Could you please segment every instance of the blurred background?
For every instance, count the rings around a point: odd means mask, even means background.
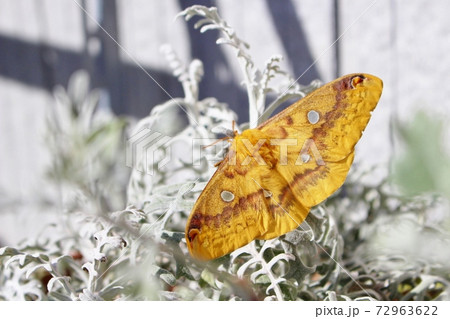
[[[346,73],[361,72],[374,74],[384,81],[383,95],[358,147],[356,163],[386,165],[397,148],[391,127],[393,120],[409,121],[419,108],[433,119],[448,119],[450,107],[450,22],[448,15],[450,3],[444,0],[429,1],[333,0],[249,0],[245,1],[129,0],[0,0],[0,246],[13,243],[37,231],[45,221],[51,220],[51,206],[39,211],[28,209],[47,196],[58,196],[57,190],[50,189],[42,180],[51,159],[48,150],[44,147],[49,107],[54,106],[53,90],[58,84],[66,87],[70,76],[80,68],[89,72],[92,87],[101,90],[100,107],[116,114],[141,118],[149,114],[152,107],[174,97],[182,96],[182,87],[172,73],[160,49],[163,44],[170,44],[185,63],[196,57],[203,61],[205,73],[200,89],[200,98],[212,96],[228,104],[239,116],[240,123],[248,120],[247,99],[234,53],[229,47],[215,45],[217,34],[211,31],[202,34],[181,18],[175,19],[176,14],[187,7],[196,4],[217,7],[220,14],[250,46],[250,52],[259,68],[275,53],[284,56],[283,67],[301,84],[307,84],[316,79],[327,82]]]

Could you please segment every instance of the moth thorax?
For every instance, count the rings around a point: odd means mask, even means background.
[[[251,157],[255,159],[258,164],[261,164],[261,157],[263,160],[264,164],[273,167],[277,161],[277,157],[274,153],[274,145],[272,145],[270,141],[270,137],[263,133],[258,129],[249,129],[242,132],[242,134],[236,136],[234,140],[236,147],[236,153],[244,157]]]

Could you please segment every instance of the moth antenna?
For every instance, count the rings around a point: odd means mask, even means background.
[[[204,149],[205,149],[214,145],[220,142],[221,141],[230,139],[230,137],[226,136],[225,137],[218,139],[212,143],[208,145],[201,147]]]
[[[236,124],[235,120],[232,120],[232,129],[234,136],[238,135],[239,133],[236,128],[235,125]]]
[[[235,128],[235,122],[236,121],[232,120],[232,131],[230,132],[231,131],[227,129],[226,131],[227,136],[223,137],[224,138],[219,139],[212,143],[201,148],[205,149],[214,145],[224,140],[228,140],[235,137],[237,134],[238,136],[238,132]]]

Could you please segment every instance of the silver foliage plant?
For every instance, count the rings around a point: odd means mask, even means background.
[[[403,235],[409,240],[417,235],[435,245],[446,247],[450,227],[438,227],[440,221],[426,219],[428,212],[443,205],[442,197],[424,195],[412,197],[399,196],[387,179],[375,184],[365,183],[362,175],[353,171],[342,189],[325,202],[312,210],[307,219],[298,229],[273,240],[255,241],[219,259],[204,264],[189,257],[184,239],[184,227],[192,206],[214,171],[213,163],[220,161],[227,149],[226,141],[204,149],[200,155],[194,154],[199,142],[209,139],[213,142],[231,129],[231,123],[237,120],[235,113],[214,98],[199,99],[199,84],[204,73],[202,62],[195,60],[185,65],[168,45],[161,49],[184,91],[184,97],[175,98],[154,107],[148,116],[135,123],[131,120],[117,117],[99,107],[100,91],[89,91],[89,79],[83,71],[75,73],[66,90],[60,87],[55,90],[56,106],[48,123],[49,128],[47,140],[53,158],[48,177],[48,185],[56,185],[58,198],[54,203],[59,217],[36,238],[29,238],[16,247],[0,247],[0,299],[5,300],[441,300],[449,298],[448,256],[429,256],[425,252],[405,254],[405,247],[391,247],[389,241],[401,242]],[[194,26],[202,32],[217,30],[221,36],[216,43],[228,45],[234,50],[243,74],[243,83],[248,94],[250,123],[240,123],[239,130],[257,126],[265,120],[284,102],[292,98],[301,98],[320,85],[317,81],[304,88],[279,67],[281,56],[270,57],[262,71],[257,69],[248,51],[249,47],[218,14],[215,8],[192,6],[179,14],[186,19],[200,17]],[[135,159],[131,173],[125,166],[126,140],[140,132],[156,132],[161,136],[171,136],[150,163],[143,157]],[[162,167],[157,164],[170,153],[171,161]],[[281,79],[282,86],[273,87],[274,77]],[[272,103],[266,103],[270,93],[276,97]],[[389,225],[387,233],[379,231]]]

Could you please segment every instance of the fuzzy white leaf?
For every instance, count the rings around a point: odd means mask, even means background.
[[[268,264],[269,269],[272,269],[273,265],[274,265],[280,261],[283,260],[287,262],[290,260],[295,260],[295,256],[291,254],[282,253],[277,255],[273,258],[272,258]]]
[[[49,292],[48,296],[58,301],[74,301],[71,297],[58,292],[52,291],[54,292]]]
[[[194,28],[197,29],[207,24],[209,24],[213,23],[210,18],[199,19],[194,25]]]
[[[276,278],[274,282],[272,282],[266,290],[266,294],[270,294],[268,293],[272,290],[276,291],[275,290],[276,288],[274,287],[279,286],[279,284],[286,281],[286,279],[284,278]]]
[[[51,273],[52,273],[52,270],[50,265],[48,264],[40,264],[32,267],[27,270],[26,273],[25,277],[28,279],[30,278],[31,274],[32,274],[39,269],[42,268]]]
[[[93,293],[89,290],[87,289],[83,289],[83,291],[79,296],[80,301],[103,301],[103,299],[97,294]]]
[[[52,277],[47,284],[47,288],[49,292],[53,291],[54,285],[57,283],[61,283],[61,284],[64,288],[64,285],[60,282],[64,282],[69,283],[71,279],[71,277],[67,276],[63,276],[59,277]]]
[[[5,246],[0,248],[0,257],[3,256],[12,256],[17,255],[22,253],[16,249],[11,247]]]
[[[94,266],[93,263],[89,262],[86,263],[82,265],[82,269],[84,269],[88,271],[90,277],[96,277],[98,276],[98,272],[96,271]]]

